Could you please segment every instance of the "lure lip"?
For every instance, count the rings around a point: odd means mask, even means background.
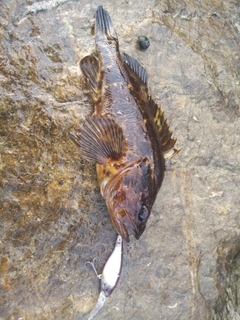
[[[89,314],[88,320],[90,320],[94,318],[96,314],[97,314],[104,304],[106,299],[106,297],[103,291],[101,291],[98,298],[97,302],[91,311],[90,316]]]

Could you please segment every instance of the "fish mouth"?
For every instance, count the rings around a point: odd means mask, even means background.
[[[147,223],[138,219],[137,204],[139,205],[139,201],[134,202],[134,198],[131,204],[131,197],[130,197],[132,190],[129,191],[128,186],[124,185],[121,179],[131,170],[143,161],[143,158],[141,158],[136,161],[131,163],[125,167],[119,170],[105,186],[103,190],[103,195],[105,199],[112,222],[116,230],[122,237],[124,241],[129,242],[129,234],[131,234],[138,240],[144,231]],[[115,199],[118,190],[122,190],[123,195],[123,199]],[[127,204],[123,204],[125,200]],[[138,192],[137,188],[135,194]],[[128,197],[125,195],[128,194]]]
[[[125,241],[129,242],[129,233],[133,235],[137,241],[140,237],[144,231],[146,226],[146,224],[141,222],[133,217],[132,216],[131,214],[127,214],[125,211],[125,214],[122,218],[122,214],[118,212],[117,211],[117,215],[119,218],[117,219],[119,227],[119,232],[122,231],[123,235],[120,233]]]
[[[141,222],[136,219],[130,214],[126,213],[126,211],[122,208],[113,215],[110,215],[113,224],[118,233],[121,235],[124,241],[128,242],[130,241],[129,236],[129,234],[131,234],[136,238],[134,239],[139,240],[140,237],[144,231],[146,227],[146,223],[142,222]],[[125,212],[124,217],[123,214],[123,209]]]

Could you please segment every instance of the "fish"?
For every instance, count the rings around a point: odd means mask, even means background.
[[[96,13],[95,28],[95,39],[96,49],[95,53],[84,57],[80,62],[80,68],[86,80],[93,101],[95,112],[87,117],[81,128],[75,129],[75,134],[69,134],[70,139],[76,144],[80,151],[83,159],[96,163],[96,169],[101,193],[106,203],[112,223],[117,233],[121,235],[124,241],[129,242],[131,234],[137,239],[143,234],[158,192],[163,182],[166,163],[179,152],[181,148],[175,148],[176,138],[172,138],[172,132],[169,128],[164,112],[148,93],[147,72],[136,59],[125,53],[120,53],[118,38],[109,14],[102,6],[98,6]]]
[[[109,297],[111,293],[112,293],[118,282],[121,272],[122,267],[123,245],[123,240],[121,236],[122,235],[118,235],[115,245],[114,249],[104,266],[103,271],[101,275],[98,275],[95,268],[93,263],[90,263],[93,267],[97,275],[101,280],[101,291],[98,298],[97,302],[93,308],[90,314],[88,319],[91,320],[97,314],[104,304],[107,296],[108,297]]]

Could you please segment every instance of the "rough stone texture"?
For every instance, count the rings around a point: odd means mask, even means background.
[[[239,190],[240,138],[239,102],[240,98],[240,11],[238,1],[177,1],[171,0],[121,1],[48,1],[52,7],[44,11],[44,3],[38,7],[43,11],[31,10],[33,1],[2,0],[0,4],[0,38],[1,43],[0,74],[0,185],[0,319],[86,319],[98,296],[99,281],[91,270],[84,267],[84,262],[98,256],[101,260],[97,268],[101,270],[114,245],[116,234],[111,224],[104,202],[100,196],[94,166],[82,160],[75,146],[69,141],[68,132],[79,126],[86,115],[92,112],[92,106],[78,66],[80,59],[94,50],[94,38],[92,32],[95,10],[100,3],[109,11],[118,34],[121,50],[133,56],[147,69],[152,96],[161,104],[178,139],[177,146],[182,148],[173,172],[167,172],[145,232],[139,241],[132,239],[129,245],[124,245],[124,260],[122,274],[117,287],[96,319],[201,319],[239,319],[240,309],[240,267]],[[144,52],[137,50],[136,41],[140,35],[146,35],[152,45]]]

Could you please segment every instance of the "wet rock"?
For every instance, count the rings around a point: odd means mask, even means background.
[[[177,145],[182,148],[173,172],[167,172],[145,232],[139,241],[132,239],[129,245],[125,245],[122,275],[117,287],[98,316],[99,319],[239,319],[239,254],[240,250],[239,207],[239,166],[240,160],[239,135],[240,67],[239,52],[240,10],[236,2],[148,1],[143,2],[113,2],[105,1],[101,3],[110,13],[119,37],[121,50],[135,57],[147,70],[151,94],[161,105],[178,140]],[[82,160],[80,154],[69,140],[68,133],[80,125],[86,115],[92,113],[92,104],[78,66],[80,59],[94,50],[94,38],[91,32],[98,1],[92,1],[91,5],[76,1],[50,1],[53,7],[33,11],[34,1],[3,1],[0,6],[0,33],[1,45],[0,68],[0,258],[0,317],[4,319],[86,319],[98,296],[99,281],[91,271],[84,268],[84,262],[98,256],[102,259],[98,267],[100,271],[113,247],[116,236],[104,203],[100,195],[94,166]],[[135,46],[136,38],[145,33],[152,41],[147,51],[138,51]]]

